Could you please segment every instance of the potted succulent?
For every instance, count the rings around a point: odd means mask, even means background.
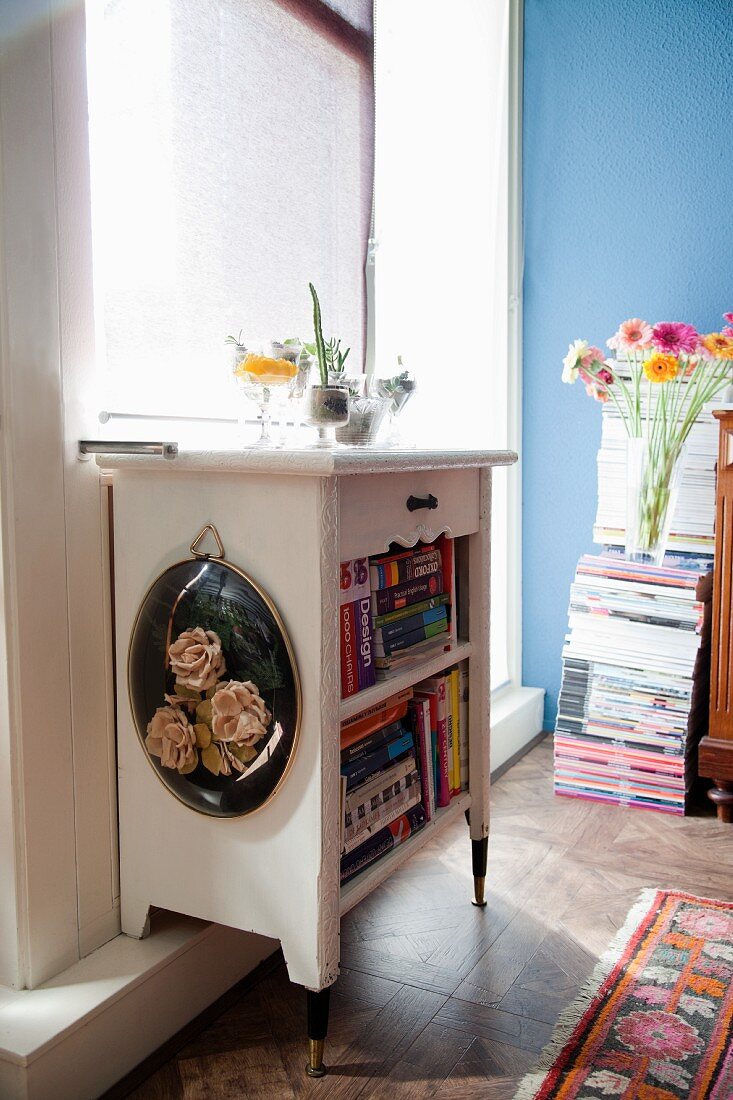
[[[397,424],[397,419],[416,390],[416,383],[411,371],[404,369],[402,357],[398,355],[397,362],[400,372],[392,377],[374,379],[372,383],[371,392],[385,399],[388,403],[389,419],[390,423],[386,442],[390,446],[397,446],[400,442],[400,436]]]
[[[328,445],[331,441],[328,434],[329,430],[348,423],[349,417],[349,388],[340,380],[343,373],[343,366],[349,349],[344,353],[340,353],[340,342],[329,341],[331,352],[331,361],[323,336],[320,304],[314,285],[309,283],[313,304],[314,334],[315,338],[314,351],[318,366],[319,383],[312,385],[307,394],[305,421],[319,430],[319,442],[323,445]],[[332,368],[335,359],[338,364],[340,355],[341,371],[329,371],[329,362]]]

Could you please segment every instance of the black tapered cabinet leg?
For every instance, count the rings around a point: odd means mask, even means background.
[[[486,902],[484,897],[488,852],[488,837],[478,840],[472,840],[472,867],[474,879],[474,897],[472,904],[478,907],[486,907]]]
[[[328,1027],[330,995],[331,989],[329,987],[319,992],[307,991],[307,1027],[309,1046],[309,1054],[306,1072],[310,1077],[319,1078],[325,1076],[327,1070],[323,1062],[324,1045]]]

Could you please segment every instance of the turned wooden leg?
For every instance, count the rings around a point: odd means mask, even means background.
[[[330,995],[330,987],[321,991],[315,992],[307,989],[307,1027],[309,1046],[309,1057],[305,1072],[311,1077],[318,1078],[325,1076],[327,1070],[323,1062],[324,1047],[328,1026]]]
[[[729,824],[733,824],[733,781],[713,779],[715,786],[707,792],[708,798],[717,806],[717,814],[720,821]]]
[[[486,902],[484,898],[488,851],[488,836],[478,840],[472,840],[472,867],[474,879],[474,897],[472,904],[478,907],[486,907]]]

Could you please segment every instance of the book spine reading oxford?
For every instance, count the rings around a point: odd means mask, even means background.
[[[373,590],[387,588],[434,574],[441,569],[441,552],[433,547],[426,547],[418,551],[414,550],[404,554],[396,555],[387,559],[372,559],[370,567],[371,586]]]

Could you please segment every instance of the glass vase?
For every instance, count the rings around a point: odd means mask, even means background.
[[[625,555],[628,560],[658,566],[662,564],[667,548],[671,523],[676,507],[681,475],[685,464],[687,446],[673,441],[668,443],[643,436],[628,438],[627,443],[626,517],[626,542]]]

